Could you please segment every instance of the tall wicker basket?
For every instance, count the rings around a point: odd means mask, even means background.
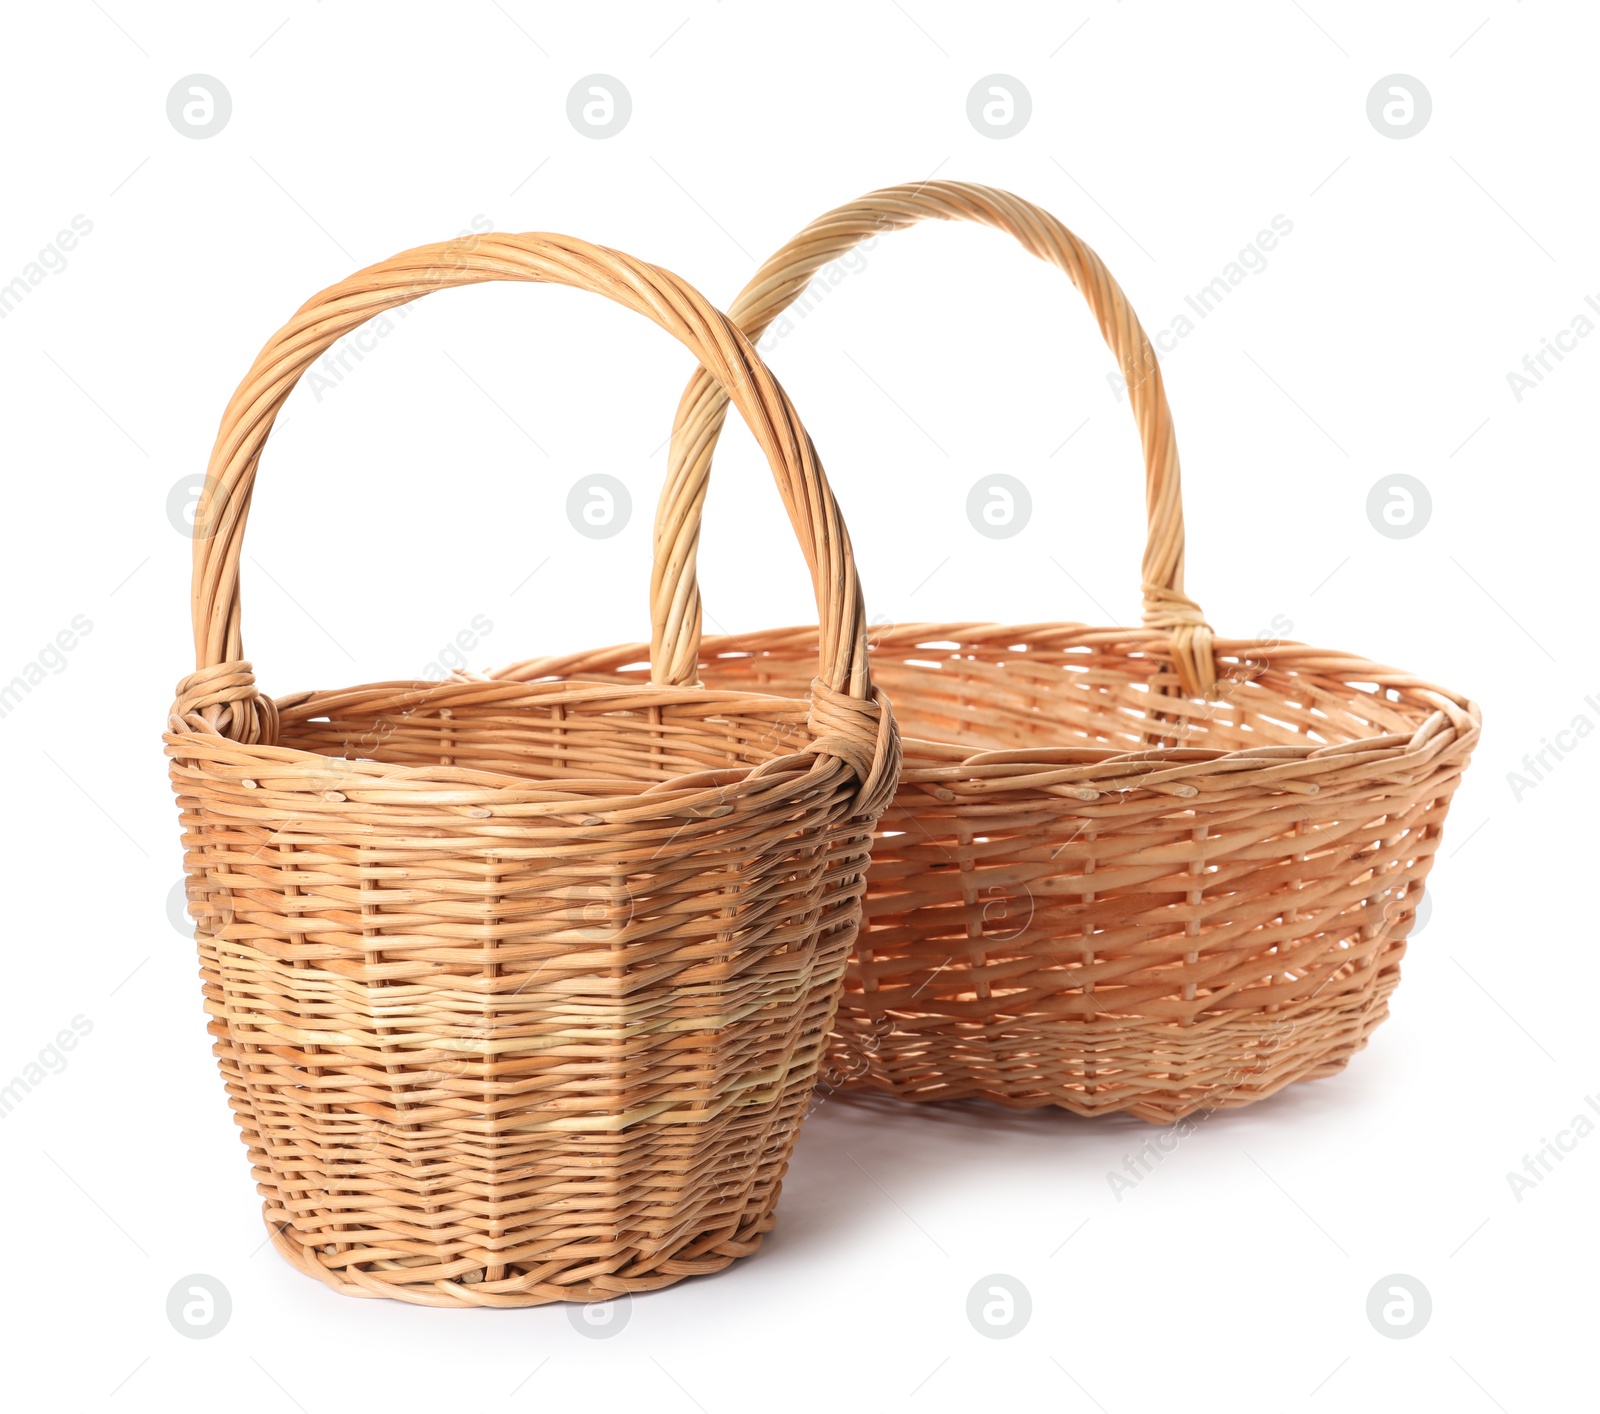
[[[1123,1110],[1156,1122],[1261,1099],[1293,1081],[1338,1072],[1384,1018],[1450,801],[1479,734],[1480,712],[1472,702],[1398,670],[1295,643],[1217,639],[1183,586],[1184,534],[1177,451],[1160,369],[1139,322],[1101,260],[1055,218],[1014,194],[941,180],[876,192],[822,216],[761,267],[729,312],[756,339],[822,267],[866,238],[932,218],[992,225],[1065,272],[1086,300],[1122,370],[1144,449],[1148,514],[1143,629],[1057,624],[908,624],[874,632],[872,667],[907,733],[905,772],[874,846],[864,927],[850,966],[830,1060],[832,1076],[916,1101],[980,1097],[1013,1107],[1056,1105],[1090,1116]],[[657,530],[656,603],[678,649],[666,681],[794,693],[804,685],[815,628],[694,641],[701,613],[694,575],[698,515],[727,400],[702,370],[681,401]],[[529,681],[567,674],[623,681],[640,648],[515,665],[498,676]]]
[[[893,792],[900,756],[892,718],[869,680],[861,596],[845,529],[804,428],[744,337],[679,278],[624,255],[557,235],[492,235],[418,249],[371,267],[315,297],[266,345],[225,412],[197,516],[192,604],[197,670],[179,684],[165,739],[180,812],[211,1034],[277,1247],[293,1264],[344,1292],[442,1306],[516,1306],[641,1292],[722,1267],[760,1244],[817,1071],[858,920],[872,826]],[[605,295],[673,333],[726,386],[766,452],[813,573],[822,626],[818,673],[794,699],[690,687],[398,681],[270,699],[258,692],[240,641],[240,546],[261,448],[294,383],[333,342],[369,318],[436,289],[499,279],[566,284]],[[663,660],[683,652],[661,632]]]

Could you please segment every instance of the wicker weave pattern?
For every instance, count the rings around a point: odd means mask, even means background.
[[[859,1083],[917,1101],[977,1097],[1020,1108],[1052,1103],[1088,1115],[1124,1110],[1156,1122],[1260,1099],[1292,1081],[1338,1071],[1383,1018],[1450,798],[1478,729],[1475,709],[1436,687],[1361,659],[1295,645],[1218,640],[1220,691],[1217,700],[1158,699],[1183,747],[1147,748],[1142,741],[1165,646],[1158,632],[1065,625],[917,624],[890,628],[873,641],[874,679],[895,703],[907,751],[899,792],[878,826],[863,928],[850,965],[830,1059],[831,1084]],[[706,639],[700,668],[709,683],[783,693],[799,678],[814,629]],[[642,645],[506,668],[505,676],[626,681]]]
[[[1004,231],[1070,275],[1121,365],[1144,448],[1149,529],[1143,572],[1145,629],[1097,629],[1076,625],[907,624],[874,635],[873,672],[907,731],[905,772],[873,849],[866,918],[847,980],[831,1056],[831,1075],[915,1100],[977,1096],[1016,1107],[1056,1104],[1089,1115],[1124,1110],[1156,1122],[1263,1098],[1289,1082],[1339,1070],[1384,1016],[1447,809],[1480,729],[1476,705],[1411,676],[1354,657],[1293,644],[1217,640],[1183,587],[1184,541],[1177,449],[1159,368],[1139,322],[1099,258],[1051,215],[1007,193],[945,181],[877,192],[821,217],[761,267],[730,312],[755,337],[803,290],[812,273],[869,235],[931,218],[979,221]],[[670,629],[672,681],[789,692],[802,682],[816,630],[800,629],[709,640],[690,656],[700,616],[690,507],[701,506],[726,402],[702,372],[682,398],[657,529],[656,620]],[[566,674],[623,681],[637,648],[517,665],[496,676],[526,682]]]
[[[747,342],[693,290],[663,270],[561,236],[496,236],[420,249],[368,269],[311,300],[265,348],[226,411],[197,520],[193,615],[198,669],[180,684],[165,740],[180,811],[211,1035],[279,1251],[340,1291],[436,1305],[514,1306],[639,1292],[722,1267],[759,1245],[818,1069],[859,914],[872,823],[893,792],[900,759],[895,726],[868,679],[861,599],[846,534],[805,430]],[[599,292],[653,319],[717,371],[765,448],[812,568],[827,646],[796,699],[677,687],[400,681],[271,699],[258,693],[240,644],[238,558],[258,457],[274,417],[300,374],[337,338],[377,312],[441,287],[493,279],[551,281]]]

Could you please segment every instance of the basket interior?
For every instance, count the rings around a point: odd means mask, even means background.
[[[514,782],[547,782],[576,794],[628,794],[699,773],[751,767],[800,749],[808,742],[805,703],[764,695],[645,688],[639,694],[595,696],[558,684],[502,684],[452,680],[385,684],[287,699],[281,706],[278,745],[338,759],[455,772],[485,773]]]
[[[1315,798],[1267,791],[1199,812],[1185,799],[1129,800],[1120,825],[1104,819],[1096,841],[1068,801],[1009,801],[941,809],[915,790],[882,821],[859,967],[872,971],[878,991],[950,1025],[1012,1011],[1024,1017],[1049,998],[1070,994],[1075,1016],[1139,1018],[1182,1027],[1207,1018],[1220,1024],[1243,1007],[1336,1003],[1347,988],[1367,992],[1366,969],[1398,960],[1464,753],[1453,750],[1434,781],[1398,791],[1344,786]],[[1218,642],[1219,690],[1212,701],[1189,700],[1156,690],[1173,679],[1155,634],[1057,626],[963,633],[942,625],[949,638],[892,629],[873,649],[873,678],[891,700],[905,740],[906,781],[975,753],[1097,748],[1147,759],[1166,748],[1252,754],[1266,747],[1321,748],[1412,736],[1452,700],[1439,690],[1353,656],[1255,640]],[[803,685],[813,647],[797,634],[708,642],[701,677],[711,688],[793,692]],[[1115,869],[1142,850],[1172,852],[1173,862],[1153,871],[1135,862],[1120,883]]]
[[[1392,733],[1412,734],[1439,708],[1436,689],[1388,685],[1372,681],[1375,666],[1340,654],[1308,655],[1301,646],[1245,641],[1218,641],[1220,690],[1215,701],[1191,701],[1151,691],[1157,676],[1170,677],[1170,669],[1148,652],[1150,635],[1130,630],[1125,638],[1107,630],[1057,631],[1032,639],[1022,628],[1013,640],[887,637],[872,653],[873,679],[891,699],[903,736],[984,751],[1081,746],[1145,752],[1162,741],[1227,752],[1270,746],[1334,746]],[[804,644],[752,642],[747,645],[711,648],[702,666],[702,678],[711,689],[747,688],[781,694],[803,693],[814,653]]]

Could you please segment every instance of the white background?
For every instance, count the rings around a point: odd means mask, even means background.
[[[2,1122],[7,1402],[65,1409],[741,1409],[1532,1410],[1592,1403],[1598,1134],[1517,1201],[1506,1178],[1600,1091],[1592,935],[1594,736],[1517,800],[1506,774],[1600,695],[1593,583],[1596,337],[1517,400],[1506,375],[1599,296],[1594,14],[1578,4],[1049,4],[831,3],[165,5],[71,0],[6,12],[1,285],[83,214],[94,230],[0,322],[7,508],[0,679],[10,680],[80,613],[94,628],[1,723],[8,823],[2,1081],[81,1014],[93,1030]],[[937,175],[1007,186],[1055,211],[1104,255],[1154,333],[1280,213],[1294,231],[1164,362],[1186,464],[1190,589],[1226,636],[1292,621],[1288,636],[1400,664],[1480,700],[1488,726],[1455,807],[1390,1020],[1344,1074],[1212,1119],[1119,1203],[1105,1175],[1153,1131],[1139,1122],[831,1099],[806,1125],[767,1246],[725,1273],[636,1300],[619,1336],[586,1340],[563,1309],[442,1312],[339,1297],[263,1250],[259,1209],[204,1035],[193,947],[166,916],[181,858],[158,732],[189,655],[187,542],[167,520],[168,491],[202,472],[221,410],[262,342],[308,295],[380,257],[472,227],[566,231],[664,263],[725,303],[765,255],[820,212],[877,186]],[[650,516],[688,357],[671,339],[601,299],[558,289],[495,286],[432,297],[321,400],[297,390],[264,459],[245,562],[246,650],[268,692],[417,675],[476,614],[492,621],[474,666],[645,635]],[[1065,279],[990,230],[938,225],[890,237],[769,355],[811,428],[850,519],[872,612],[890,619],[1135,620],[1143,515],[1137,438],[1091,320]],[[711,497],[702,563],[713,626],[734,632],[812,618],[804,569],[749,436],[730,427]],[[1014,540],[985,540],[965,520],[967,489],[997,470],[1029,485],[1034,519]],[[631,488],[633,519],[613,540],[585,540],[565,519],[567,489],[597,471]],[[213,1340],[185,1340],[166,1321],[167,1291],[191,1272],[225,1284],[234,1315]],[[1034,1315],[1013,1339],[985,1340],[966,1321],[967,1291],[991,1272],[1026,1284]],[[1414,1339],[1386,1340],[1367,1322],[1367,1292],[1391,1272],[1422,1281],[1434,1315]],[[1395,472],[1420,478],[1434,505],[1422,534],[1390,540],[1366,520],[1368,489]],[[566,93],[593,72],[617,76],[633,97],[628,127],[602,142],[567,122]],[[1033,95],[1027,128],[997,141],[968,123],[967,91],[987,74],[1013,74]],[[214,138],[186,138],[166,118],[168,89],[194,72],[222,80],[234,111]],[[1424,131],[1395,141],[1368,122],[1367,92],[1395,72],[1422,80],[1434,106]]]

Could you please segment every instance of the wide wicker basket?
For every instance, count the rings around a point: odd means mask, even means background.
[[[418,249],[366,269],[310,300],[265,347],[225,412],[195,524],[193,610],[197,670],[180,683],[165,739],[179,805],[211,1035],[279,1252],[340,1291],[440,1306],[511,1306],[617,1297],[719,1269],[760,1244],[812,1089],[859,916],[871,827],[893,791],[900,755],[891,716],[869,683],[862,603],[847,536],[805,431],[747,341],[691,287],[657,267],[561,236],[492,235]],[[295,382],[333,342],[375,315],[439,288],[502,279],[566,284],[603,294],[673,333],[729,389],[768,457],[813,572],[825,642],[816,679],[794,699],[690,687],[399,681],[271,699],[259,694],[240,642],[240,544],[262,445]]]
[[[1338,1072],[1384,1018],[1452,795],[1479,734],[1480,712],[1472,702],[1398,670],[1296,643],[1217,639],[1183,588],[1184,536],[1177,451],[1160,369],[1142,327],[1099,258],[1052,216],[1013,194],[942,180],[876,192],[820,218],[764,264],[729,312],[756,339],[823,266],[864,239],[930,218],[979,222],[1013,234],[1029,252],[1063,269],[1088,302],[1126,380],[1145,455],[1149,533],[1143,568],[1144,629],[1074,625],[907,624],[873,632],[873,677],[893,701],[905,737],[905,771],[874,845],[866,912],[838,1016],[829,1076],[917,1101],[980,1097],[1016,1108],[1055,1104],[1086,1115],[1125,1111],[1156,1122],[1261,1099],[1293,1081]],[[685,656],[665,662],[668,681],[789,693],[802,689],[818,637],[813,627],[694,641],[701,614],[694,574],[698,513],[727,400],[703,370],[682,398],[657,530],[656,612]],[[519,664],[496,676],[529,681],[566,675],[624,681],[640,647]]]

